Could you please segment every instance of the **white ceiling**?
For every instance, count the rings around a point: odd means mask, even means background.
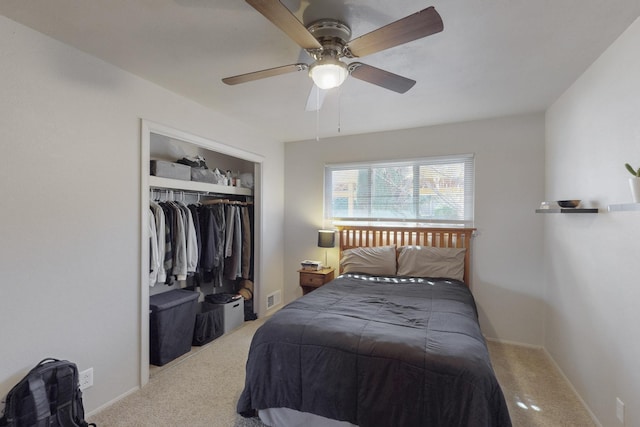
[[[397,2],[383,0],[281,0],[305,24],[317,19],[328,17],[341,19],[351,27],[353,38],[433,5],[444,20],[444,32],[359,59],[365,63],[416,80],[417,84],[403,95],[351,78],[327,97],[320,112],[306,112],[304,107],[313,84],[304,71],[233,86],[222,84],[223,77],[299,62],[302,50],[274,25],[242,0],[0,0],[0,13],[10,18],[166,88],[256,127],[277,140],[292,141],[423,126],[545,110],[640,14],[640,0],[404,0]]]

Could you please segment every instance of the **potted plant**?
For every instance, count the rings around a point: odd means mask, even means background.
[[[634,169],[628,162],[625,165],[626,169],[634,176],[631,178],[629,178],[629,182],[632,194],[633,202],[640,203],[640,168]]]

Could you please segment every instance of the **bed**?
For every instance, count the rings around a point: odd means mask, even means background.
[[[432,426],[512,426],[503,394],[492,368],[486,343],[480,331],[475,303],[469,287],[472,229],[351,227],[340,227],[339,231],[341,274],[333,281],[287,305],[265,322],[254,335],[246,367],[246,382],[236,410],[245,417],[258,415],[268,425],[281,427],[302,425],[306,427]]]

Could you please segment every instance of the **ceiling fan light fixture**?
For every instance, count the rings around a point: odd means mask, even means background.
[[[309,71],[309,75],[317,86],[321,89],[330,89],[340,86],[346,79],[349,73],[346,64],[332,57],[325,57],[311,64]]]

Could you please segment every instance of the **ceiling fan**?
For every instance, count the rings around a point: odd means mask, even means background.
[[[404,93],[414,86],[417,81],[359,62],[345,63],[344,59],[357,58],[374,53],[443,31],[442,19],[434,7],[427,8],[357,38],[351,40],[351,30],[348,25],[338,20],[329,18],[316,21],[305,27],[290,10],[283,5],[280,0],[245,0],[253,7],[279,28],[308,53],[315,61],[311,64],[297,63],[224,78],[222,80],[225,84],[233,85],[289,73],[306,70],[318,88],[329,89],[340,86],[350,74],[353,77],[398,93]]]

